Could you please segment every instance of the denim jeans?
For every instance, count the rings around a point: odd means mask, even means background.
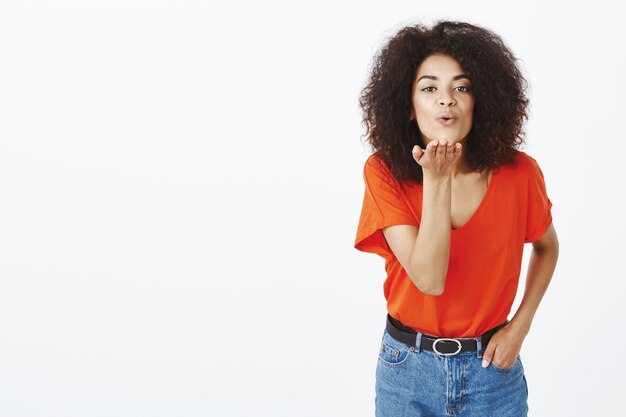
[[[421,333],[417,335],[417,346],[410,346],[396,340],[385,330],[383,334],[376,371],[375,398],[376,417],[447,417],[451,416],[470,417],[520,417],[527,416],[528,409],[527,400],[528,396],[527,383],[519,354],[512,368],[498,368],[492,362],[486,369],[481,366],[483,349],[487,346],[482,346],[478,337],[478,352],[462,352],[452,356],[443,356],[434,352],[418,349]]]

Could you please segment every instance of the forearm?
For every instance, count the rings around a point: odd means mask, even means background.
[[[422,211],[420,226],[410,258],[410,268],[412,272],[412,279],[418,288],[427,294],[438,295],[442,293],[444,289],[450,254],[451,216],[451,176],[435,177],[424,175]]]
[[[535,314],[551,280],[555,269],[558,257],[558,243],[556,245],[544,248],[533,248],[529,263],[523,299],[517,311],[511,321],[510,325],[526,335],[530,329]]]

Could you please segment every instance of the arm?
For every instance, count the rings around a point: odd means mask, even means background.
[[[519,308],[510,322],[493,336],[483,356],[483,367],[487,366],[493,360],[499,367],[509,367],[513,365],[521,348],[522,343],[530,329],[533,318],[552,278],[558,258],[559,246],[557,235],[553,225],[551,225],[543,236],[538,241],[534,242],[528,268],[524,295]]]
[[[522,301],[516,313],[510,323],[515,327],[527,334],[530,329],[532,321],[537,310],[540,302],[544,295],[555,269],[558,257],[559,247],[558,239],[553,225],[551,225],[545,234],[537,241],[533,243],[533,250],[530,258],[526,281],[524,296]]]
[[[451,167],[459,159],[461,151],[460,144],[454,147],[450,144],[440,143],[433,141],[428,144],[425,151],[414,152],[414,158],[424,169],[422,214],[419,230],[416,226],[402,225],[391,226],[381,230],[390,248],[412,281],[420,291],[430,295],[441,295],[444,290],[450,253],[451,201]]]

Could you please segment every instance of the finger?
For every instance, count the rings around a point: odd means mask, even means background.
[[[415,160],[418,161],[423,155],[424,151],[417,145],[416,144],[413,148],[412,153]]]
[[[454,156],[454,147],[452,146],[452,142],[446,142],[446,158],[453,158]]]
[[[438,143],[437,156],[440,157],[445,157],[446,146],[446,142],[444,140],[440,140]]]
[[[486,350],[484,351],[482,361],[482,367],[485,368],[491,363],[496,348],[496,344],[489,343]]]
[[[431,157],[434,157],[436,154],[438,143],[435,141],[431,141],[427,146],[426,151],[429,153]]]
[[[497,366],[501,368],[511,368],[515,363],[515,358],[512,362],[510,358],[503,358],[500,354],[498,361],[496,362],[500,363],[497,365],[495,360],[492,360],[492,364],[496,365]]]
[[[457,157],[461,155],[462,151],[462,145],[460,143],[456,143],[454,147],[454,156]]]

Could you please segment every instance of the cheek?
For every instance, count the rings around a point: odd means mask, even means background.
[[[428,133],[433,127],[431,123],[429,118],[427,117],[422,113],[417,113],[415,120],[416,120],[418,127],[418,128],[423,135]]]
[[[468,102],[467,107],[468,116],[473,117],[474,107],[474,100],[472,99]]]
[[[426,105],[418,100],[414,100],[413,103],[413,112],[415,116],[418,120],[421,119],[426,119],[427,115]]]
[[[467,104],[464,111],[466,124],[470,126],[471,127],[473,121],[474,105],[472,101],[471,103],[467,103]]]

